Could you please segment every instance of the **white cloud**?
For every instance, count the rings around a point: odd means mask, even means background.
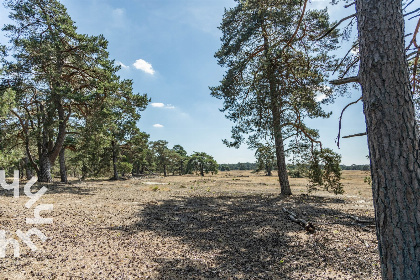
[[[121,66],[122,69],[129,69],[130,67],[126,65],[119,61],[116,61],[116,64]]]
[[[158,128],[163,128],[164,126],[160,124],[154,124],[153,127]]]
[[[320,102],[328,97],[324,94],[319,94],[315,97],[315,101]]]
[[[165,106],[165,104],[163,103],[151,103],[151,106],[154,107],[161,108]]]
[[[359,55],[359,48],[357,47],[355,47],[351,49],[351,53],[354,55]]]
[[[166,104],[166,105],[163,103],[151,103],[150,105],[153,107],[158,108],[172,109],[176,109],[174,108],[176,107],[170,104]]]
[[[149,74],[154,75],[155,71],[150,63],[149,63],[142,59],[138,59],[133,65],[136,69],[141,70]]]

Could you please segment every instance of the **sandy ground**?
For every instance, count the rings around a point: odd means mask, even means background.
[[[268,177],[246,171],[230,172],[222,172],[214,176],[177,176],[148,178],[114,182],[106,181],[73,181],[71,185],[50,184],[45,186],[49,189],[29,210],[24,207],[28,199],[23,193],[23,184],[20,198],[14,198],[12,191],[0,190],[0,230],[5,230],[7,238],[19,239],[15,231],[25,232],[35,226],[49,238],[44,243],[36,236],[31,237],[38,250],[33,252],[20,240],[20,258],[14,258],[12,248],[8,247],[5,258],[0,258],[0,279],[345,279],[380,279],[374,223],[362,224],[353,219],[373,220],[373,211],[370,188],[362,179],[368,174],[358,171],[343,171],[346,194],[337,196],[324,192],[307,195],[305,179],[291,179],[293,197],[280,196],[277,177]],[[54,210],[41,212],[42,217],[53,218],[53,224],[27,225],[25,220],[34,216],[34,208],[40,204],[54,204]],[[283,206],[316,226],[315,234],[308,234],[302,227],[288,219],[287,214],[282,211]],[[33,186],[34,192],[40,188]]]

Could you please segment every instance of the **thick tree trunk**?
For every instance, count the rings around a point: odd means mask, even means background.
[[[29,180],[31,179],[33,175],[32,174],[31,168],[30,167],[30,163],[28,157],[24,157],[23,159],[25,167],[26,179]]]
[[[39,161],[38,182],[52,182],[51,169],[51,162],[49,158],[48,149],[48,125],[44,105],[41,104],[40,107],[42,122],[42,133],[41,133],[38,145]]]
[[[383,279],[393,279],[416,280],[420,279],[420,174],[419,141],[415,118],[415,114],[410,86],[404,46],[404,20],[400,1],[388,0],[356,0],[360,53],[360,66],[359,77],[362,89],[371,166],[373,197],[375,210],[377,234]]]
[[[65,148],[62,148],[59,154],[60,173],[60,175],[62,184],[63,183],[68,183],[67,173],[65,161]]]
[[[272,176],[272,168],[271,164],[266,164],[267,177],[268,176]]]
[[[40,155],[39,167],[38,182],[52,182],[51,167],[51,163],[47,154],[45,153],[44,153]]]
[[[118,180],[119,178],[117,167],[117,158],[116,145],[115,141],[113,141],[111,142],[112,148],[112,153],[113,171],[113,175],[112,180]]]
[[[166,164],[164,164],[163,167],[164,177],[167,177],[167,171]]]
[[[281,130],[280,116],[276,116],[277,114],[273,112],[274,133],[276,152],[278,174],[281,190],[281,194],[286,195],[290,195],[292,194],[288,178],[286,163],[285,158],[285,154],[283,140]]]

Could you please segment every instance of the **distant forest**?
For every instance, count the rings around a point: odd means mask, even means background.
[[[239,162],[235,164],[221,164],[219,165],[219,169],[220,171],[241,170],[257,170],[259,164],[255,163],[247,162],[243,163]],[[359,165],[354,164],[350,165],[340,165],[341,170],[355,170],[368,171],[370,170],[370,166],[368,164],[364,165]],[[295,169],[294,165],[288,164],[290,165],[287,165],[288,169]],[[274,169],[276,169],[275,166]]]

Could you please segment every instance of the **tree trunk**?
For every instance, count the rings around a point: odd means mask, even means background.
[[[86,173],[88,172],[87,167],[85,162],[83,160],[81,172],[82,174],[80,175],[82,175],[80,179],[81,180],[85,180],[88,174]]]
[[[164,177],[168,177],[167,176],[166,164],[163,165]]]
[[[281,190],[281,194],[286,195],[290,195],[292,194],[288,178],[286,163],[285,158],[285,154],[283,140],[281,131],[280,116],[274,116],[278,114],[273,112],[274,129],[276,153],[277,165],[278,170],[278,174]]]
[[[290,195],[292,194],[288,178],[287,170],[286,166],[284,146],[282,133],[281,128],[282,128],[281,121],[281,115],[280,111],[281,107],[279,95],[277,91],[276,80],[274,68],[274,63],[270,55],[270,50],[269,41],[264,26],[262,26],[263,30],[264,47],[264,51],[266,60],[270,63],[267,70],[267,78],[269,83],[270,97],[270,109],[272,114],[273,122],[272,126],[274,135],[276,154],[279,181],[281,189],[281,194],[286,195]]]
[[[62,184],[63,183],[68,183],[67,173],[65,161],[65,148],[62,148],[59,154],[60,173],[60,175]]]
[[[203,176],[204,176],[204,168],[203,164],[200,164],[200,175]]]
[[[39,166],[38,182],[52,182],[51,169],[51,163],[47,154],[48,153],[42,153],[40,157]]]
[[[30,163],[28,158],[27,156],[23,158],[24,163],[25,167],[26,179],[29,180],[31,179],[33,175],[32,174],[31,168],[30,167]]]
[[[401,1],[387,0],[356,0],[356,7],[360,48],[360,65],[359,78],[362,88],[371,166],[373,197],[382,274],[382,279],[393,279],[416,280],[420,279],[420,174],[419,141],[416,125],[414,109],[404,48],[404,23]]]
[[[114,174],[112,180],[118,180],[119,178],[118,172],[117,169],[117,159],[116,144],[114,140],[111,142],[112,148],[112,154],[113,168],[113,172]]]
[[[271,164],[266,164],[267,177],[268,176],[272,176],[272,168]]]
[[[48,125],[44,105],[41,104],[40,107],[42,122],[42,132],[40,136],[38,148],[39,159],[38,182],[52,182],[51,169],[51,162],[49,158],[48,147]]]

